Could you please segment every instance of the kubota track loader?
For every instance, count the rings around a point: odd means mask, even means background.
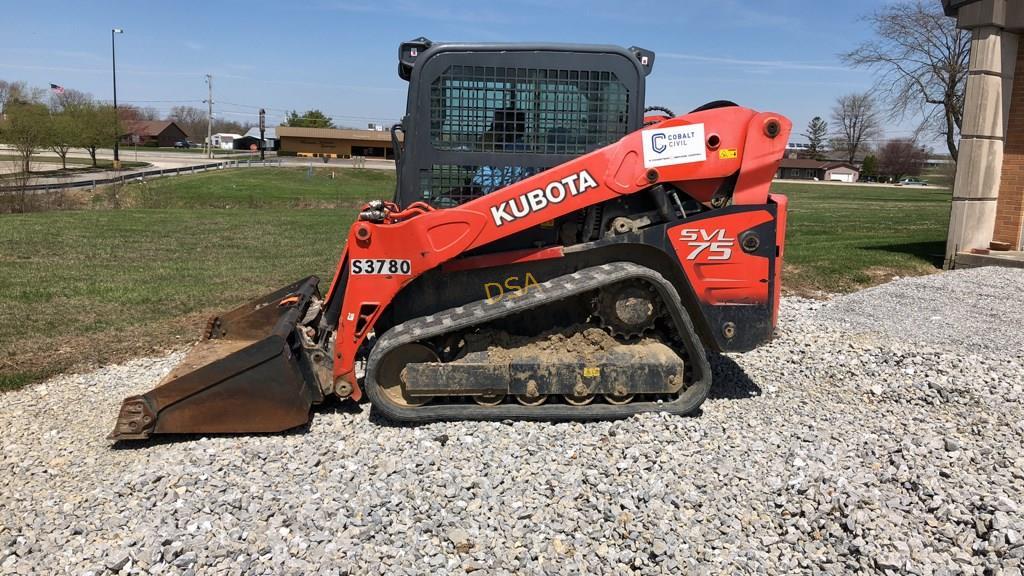
[[[395,420],[482,419],[605,419],[647,411],[692,412],[702,403],[712,383],[706,351],[747,351],[769,339],[777,318],[787,200],[768,191],[792,127],[786,118],[718,100],[677,118],[665,109],[644,110],[646,80],[656,56],[643,49],[585,45],[443,44],[420,38],[400,45],[398,74],[409,82],[407,114],[392,130],[399,179],[394,200],[368,202],[351,228],[330,287],[322,298],[312,276],[211,319],[203,339],[155,390],[125,399],[111,438],[139,439],[162,433],[278,432],[308,422],[311,406],[331,394],[356,401],[367,395],[374,409]]]

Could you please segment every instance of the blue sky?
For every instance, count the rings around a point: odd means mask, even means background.
[[[3,2],[2,9],[8,24],[0,38],[0,77],[46,87],[50,82],[91,93],[102,100],[111,98],[110,27],[126,29],[117,39],[119,101],[166,110],[177,103],[201,106],[206,94],[204,74],[213,73],[215,109],[223,118],[255,121],[258,107],[268,108],[268,123],[279,121],[286,110],[320,108],[342,125],[363,126],[370,121],[394,121],[404,113],[406,84],[395,73],[398,43],[421,35],[436,40],[498,42],[551,41],[637,45],[657,52],[655,71],[648,79],[647,102],[685,111],[714,99],[729,99],[752,108],[780,112],[792,118],[797,134],[815,114],[827,118],[836,96],[869,88],[873,80],[868,71],[846,69],[836,55],[871,37],[861,17],[884,0],[845,2],[813,0],[689,0],[685,1],[615,0],[507,0],[500,2],[381,0],[315,0],[308,2],[178,2]],[[907,135],[914,122],[906,121],[887,130],[890,137]]]

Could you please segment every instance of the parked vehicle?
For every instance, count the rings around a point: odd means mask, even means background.
[[[174,143],[174,148],[182,148],[186,149],[191,148],[195,145],[193,143],[187,140],[179,140]]]

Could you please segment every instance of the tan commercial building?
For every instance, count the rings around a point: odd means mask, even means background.
[[[294,127],[280,126],[275,130],[279,141],[279,154],[288,155],[339,158],[348,158],[356,156],[393,159],[394,155],[390,133],[386,131],[343,129]]]
[[[945,258],[946,267],[998,264],[1024,266],[1024,155],[1024,42],[1019,38],[1024,32],[1024,0],[943,0],[947,15],[957,17],[957,26],[971,32],[970,58],[953,201]]]

